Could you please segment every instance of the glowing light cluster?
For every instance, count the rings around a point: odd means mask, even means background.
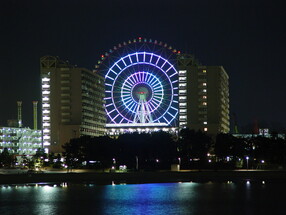
[[[109,49],[109,50],[110,51],[106,52],[100,56],[100,60],[98,61],[98,65],[96,65],[97,69],[101,63],[107,58],[115,51],[122,48],[127,46],[131,44],[137,43],[141,43],[150,44],[156,45],[164,47],[164,48],[169,50],[175,54],[180,55],[181,53],[179,50],[175,49],[171,46],[168,45],[168,44],[161,41],[150,39],[140,37],[136,38],[132,39],[134,40],[129,40],[126,42],[120,43],[116,46],[113,47],[113,49]]]
[[[108,115],[107,123],[116,124],[122,124],[127,123],[133,126],[136,126],[134,119],[138,111],[140,103],[144,100],[144,105],[151,116],[150,124],[160,124],[171,125],[177,117],[178,113],[178,73],[172,64],[168,60],[157,54],[150,52],[133,52],[135,53],[128,54],[116,61],[112,64],[105,75],[106,102],[105,106],[107,115]]]

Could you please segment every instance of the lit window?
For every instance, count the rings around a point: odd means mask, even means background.
[[[51,92],[46,90],[42,92],[44,95],[51,94],[49,93]]]
[[[207,86],[207,83],[203,83],[203,86]]]
[[[182,107],[186,107],[187,105],[187,103],[179,103],[179,106]]]
[[[179,77],[179,81],[186,81],[186,77]]]
[[[179,109],[180,113],[186,113],[187,111],[187,109],[180,109],[180,111]]]
[[[185,70],[180,70],[179,73],[180,75],[185,74],[186,74],[187,71]]]
[[[47,141],[46,141],[42,144],[45,146],[49,146],[51,144]]]
[[[187,124],[187,122],[180,122],[179,124],[181,125],[179,126],[183,126]]]
[[[206,133],[208,130],[208,128],[205,127],[204,130]]]
[[[207,105],[207,102],[205,102],[201,103],[205,106]]]
[[[187,91],[185,90],[179,90],[179,94],[186,94]]]
[[[207,99],[207,96],[204,96],[201,98],[206,99]]]
[[[44,138],[42,139],[46,140],[50,139],[50,136],[46,135],[42,137]]]
[[[179,99],[187,99],[187,97],[185,96],[179,96]]]
[[[203,124],[207,124],[207,121],[204,121]]]
[[[179,87],[186,87],[187,84],[185,83],[181,83],[180,82]]]
[[[51,117],[45,116],[43,117],[43,121],[47,121],[51,119],[49,118]]]
[[[49,98],[47,97],[45,97],[41,100],[45,101],[49,101]]]
[[[207,89],[203,89],[203,92],[207,92]]]
[[[43,82],[48,81],[50,81],[50,78],[43,78],[42,80]]]
[[[201,72],[205,73],[208,71],[204,70]]]
[[[47,84],[43,84],[42,87],[43,88],[49,88],[51,86]]]

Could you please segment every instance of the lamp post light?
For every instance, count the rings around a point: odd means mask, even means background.
[[[247,163],[247,171],[248,169],[248,163],[249,157],[247,155],[246,159]]]
[[[177,170],[180,171],[180,170],[181,166],[180,168],[181,164],[181,158],[179,156],[178,161],[178,165]]]
[[[136,161],[136,169],[138,172],[139,166],[138,162],[139,164],[138,160],[138,156],[135,157]]]

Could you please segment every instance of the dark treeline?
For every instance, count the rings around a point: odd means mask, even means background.
[[[281,139],[274,136],[271,138],[259,137],[255,137],[247,139],[241,138],[237,138],[229,134],[218,134],[215,139],[210,137],[201,131],[196,131],[188,129],[182,129],[178,137],[162,131],[151,133],[129,133],[120,135],[115,139],[107,136],[95,137],[84,136],[70,141],[64,145],[64,155],[67,165],[71,168],[77,168],[83,166],[83,162],[86,167],[103,169],[115,166],[125,165],[130,169],[139,170],[170,169],[171,164],[180,164],[182,168],[188,169],[197,168],[266,168],[272,166],[286,166],[286,144],[285,139]]]
[[[125,165],[129,168],[134,169],[152,169],[160,166],[160,168],[169,167],[176,154],[176,144],[171,134],[164,132],[157,132],[149,134],[145,133],[139,134],[140,133],[122,134],[116,139],[107,136],[95,137],[84,136],[77,139],[73,139],[68,143],[64,145],[65,152],[64,154],[68,166],[78,167],[81,163],[87,161],[86,165],[101,168],[107,168],[113,165]]]

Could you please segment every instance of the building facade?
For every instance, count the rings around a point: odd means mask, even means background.
[[[98,136],[105,134],[105,120],[106,120],[104,108],[104,78],[90,70],[83,68],[79,68],[59,59],[59,58],[51,56],[46,56],[41,58],[40,62],[41,66],[42,94],[42,118],[43,140],[44,146],[48,146],[51,152],[62,152],[63,150],[62,145],[68,142],[70,139],[79,137],[83,135]]]
[[[9,153],[13,154],[14,155],[21,155],[19,156],[26,155],[33,155],[35,154],[37,150],[42,148],[42,134],[41,130],[36,130],[28,128],[6,127],[0,127],[0,153],[2,153],[5,147],[6,148],[7,148]]]
[[[229,96],[228,75],[222,66],[200,66],[191,55],[180,55],[178,58],[179,82],[179,127],[182,128],[187,127],[191,129],[203,131],[211,135],[214,135],[218,133],[229,133]]]

